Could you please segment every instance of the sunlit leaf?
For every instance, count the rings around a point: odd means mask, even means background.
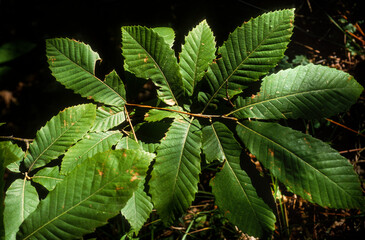
[[[136,150],[111,150],[111,151],[100,153],[82,163],[66,176],[63,181],[58,184],[39,205],[37,209],[23,222],[18,233],[17,237],[21,239],[69,239],[80,238],[85,234],[93,231],[97,227],[106,224],[108,219],[118,214],[137,188],[140,181],[143,180],[150,162],[154,156],[148,153]]]
[[[153,208],[153,203],[152,205],[151,199],[146,193],[144,190],[144,180],[143,182],[141,181],[137,190],[133,193],[131,198],[130,198],[125,206],[121,211],[123,215],[128,221],[134,231],[135,231],[137,235],[139,231],[148,218],[151,213]]]
[[[32,178],[33,181],[39,183],[49,191],[52,191],[58,183],[62,181],[64,177],[64,176],[60,174],[59,167],[57,166],[53,167],[50,167],[44,168],[37,172]]]
[[[25,166],[30,170],[41,167],[62,154],[73,144],[83,136],[89,129],[92,125],[95,118],[95,105],[88,104],[67,108],[55,116],[42,127],[37,133],[35,139],[30,146],[29,151],[25,159]]]
[[[174,105],[178,103],[177,100],[182,94],[183,90],[181,76],[174,52],[159,34],[152,29],[138,26],[134,26],[130,27],[122,27],[122,52],[125,59],[125,69],[133,73],[138,77],[147,79],[151,79],[158,88],[157,90],[159,98],[169,105]]]
[[[202,21],[202,22],[189,32],[185,39],[185,43],[182,47],[182,51],[180,54],[180,70],[185,90],[188,96],[191,96],[198,81],[202,79],[208,67],[212,62],[215,57],[216,48],[213,33],[205,20]]]
[[[207,106],[218,98],[230,98],[239,93],[246,88],[250,82],[259,80],[260,77],[268,73],[283,57],[292,33],[294,17],[294,9],[287,9],[278,11],[266,13],[247,22],[230,34],[228,39],[218,51],[221,57],[211,64],[206,75],[203,91],[199,93],[201,101]]]
[[[88,158],[89,158],[97,154],[97,153],[104,152],[112,148],[112,146],[116,144],[118,140],[122,138],[122,134],[118,131],[107,131],[109,132],[104,132],[90,133],[84,136],[84,138],[73,146],[66,152],[61,165],[61,174],[66,174],[73,170],[77,165],[79,165]]]
[[[90,131],[101,132],[106,131],[121,124],[125,121],[125,115],[124,110],[123,108],[115,107],[109,107],[103,106],[96,109],[96,116],[94,124],[90,130]]]
[[[96,61],[100,60],[99,55],[92,50],[90,46],[77,41],[64,38],[55,38],[46,40],[46,52],[50,69],[54,77],[67,88],[71,89],[82,96],[106,104],[116,106],[123,106],[126,101],[125,98],[125,91],[123,83],[114,70],[106,76],[105,80],[99,79],[95,74],[95,67]]]
[[[237,109],[232,112],[236,117],[241,118],[278,119],[283,118],[300,118],[311,119],[315,118],[328,117],[348,109],[354,103],[363,91],[363,87],[350,75],[342,71],[319,65],[309,64],[305,66],[300,66],[294,69],[290,69],[265,77],[262,84],[260,92],[247,98],[238,97],[235,103]]]
[[[38,195],[36,189],[30,184],[32,183],[25,178],[15,180],[6,191],[6,197],[4,202],[5,206],[4,212],[4,216],[6,216],[6,221],[4,221],[5,231],[6,235],[6,239],[14,239],[21,223],[37,208],[39,201]]]

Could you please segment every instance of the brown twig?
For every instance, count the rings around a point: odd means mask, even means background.
[[[307,0],[307,4],[310,11],[312,14],[312,8],[310,3],[309,0]]]
[[[25,142],[26,146],[26,150],[30,149],[29,148],[29,143],[33,141],[34,141],[34,139],[30,139],[22,138],[11,136],[0,136],[0,139],[7,139],[16,141],[20,141]]]
[[[296,41],[293,41],[294,43],[304,47],[311,51],[313,51],[317,53],[320,53],[320,51],[313,48],[309,46]]]
[[[0,136],[1,139],[8,139],[13,140],[26,142],[30,142],[34,141],[34,139],[30,139],[22,138],[11,136]]]
[[[365,34],[362,29],[358,23],[356,23],[355,26],[358,31],[363,35],[361,36],[365,36]]]
[[[191,235],[199,232],[205,231],[211,229],[211,227],[206,227],[201,229],[200,229],[187,233],[187,235]]]
[[[326,118],[326,120],[341,127],[357,134],[363,137],[365,137],[365,135],[348,127],[333,120]]]
[[[347,30],[346,29],[346,33],[347,33],[353,37],[358,40],[363,44],[361,45],[365,45],[365,41],[356,35],[351,32]]]
[[[341,151],[338,153],[342,154],[354,152],[359,152],[365,150],[365,148],[356,148],[358,149],[353,149]]]
[[[175,112],[178,113],[191,116],[193,117],[204,118],[210,118],[208,119],[215,118],[222,118],[231,120],[236,121],[238,121],[238,119],[234,117],[230,117],[225,115],[212,115],[197,113],[191,113],[177,110],[171,109],[166,108],[156,107],[145,105],[138,104],[126,103],[125,105],[129,106],[133,106],[142,108],[155,109],[165,111]]]
[[[131,120],[129,116],[129,114],[125,105],[124,107],[127,118],[127,120],[131,128],[135,141],[138,142],[138,140],[133,126],[131,122]]]

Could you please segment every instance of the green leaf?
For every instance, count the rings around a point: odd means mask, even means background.
[[[32,178],[33,181],[38,183],[45,187],[48,191],[52,191],[58,183],[62,181],[64,177],[64,176],[60,174],[59,167],[57,166],[53,167],[50,167],[44,168],[37,172]]]
[[[232,112],[236,117],[241,118],[276,119],[285,118],[300,118],[311,119],[315,118],[328,117],[345,110],[355,103],[357,99],[363,91],[363,87],[350,75],[342,71],[319,65],[308,64],[308,65],[282,71],[264,78],[260,92],[245,99],[239,96],[235,104],[237,109]]]
[[[173,45],[175,38],[175,33],[173,29],[168,27],[158,27],[151,29],[154,31],[165,40],[165,41],[172,49]]]
[[[137,26],[130,27],[122,27],[122,53],[125,59],[125,69],[133,73],[138,77],[147,79],[151,79],[158,88],[157,90],[159,98],[169,105],[175,105],[183,90],[181,76],[174,52],[159,34],[149,28]]]
[[[25,177],[24,179],[18,179],[13,182],[8,189],[6,193],[4,215],[6,217],[6,221],[4,221],[5,231],[6,235],[6,239],[14,239],[21,223],[37,208],[39,202],[38,195],[36,189],[32,186],[30,181],[27,181]]]
[[[334,208],[360,208],[364,209],[365,204],[358,177],[355,173],[351,164],[335,150],[325,143],[308,135],[280,125],[276,123],[246,121],[236,127],[238,135],[245,145],[270,172],[294,192],[310,202],[318,203],[319,205]]]
[[[115,147],[115,149],[132,149],[143,150],[140,144],[135,141],[135,140],[128,136],[121,138],[120,140]]]
[[[29,148],[29,152],[24,161],[29,173],[33,169],[44,166],[49,162],[64,153],[67,149],[84,135],[92,125],[95,118],[96,110],[94,104],[85,104],[67,108],[47,122],[45,126],[38,131],[35,139]]]
[[[266,232],[272,232],[275,228],[275,215],[267,205],[257,194],[256,190],[253,186],[251,180],[245,171],[240,168],[240,157],[242,150],[239,144],[235,139],[231,131],[223,124],[219,122],[216,122],[210,126],[214,129],[216,137],[219,142],[221,150],[225,161],[222,170],[216,174],[215,178],[212,179],[210,184],[218,206],[228,219],[232,223],[244,232],[252,236],[261,237]]]
[[[62,161],[61,168],[61,174],[65,175],[72,171],[76,166],[81,164],[82,162],[98,153],[107,151],[121,139],[123,135],[118,131],[107,131],[109,132],[104,132],[90,133],[84,136],[82,140],[78,142],[67,151]]]
[[[246,88],[247,84],[258,79],[269,72],[283,57],[292,34],[294,14],[294,9],[289,9],[266,13],[245,23],[230,34],[228,39],[218,51],[221,57],[214,62],[210,66],[206,75],[205,83],[208,91],[200,93],[199,99],[207,106],[217,98],[231,97],[239,93]]]
[[[191,96],[198,81],[202,79],[208,67],[212,62],[215,57],[215,40],[212,32],[205,19],[202,22],[189,32],[185,39],[185,43],[182,47],[182,51],[180,54],[180,70],[185,90],[188,96]]]
[[[121,211],[123,215],[128,221],[136,235],[138,235],[139,230],[140,230],[149,217],[151,213],[153,208],[153,204],[151,203],[151,199],[146,193],[144,190],[144,180],[143,182],[141,181],[138,188],[133,194],[131,198],[130,198],[125,206]]]
[[[145,181],[141,181],[137,189],[124,207],[121,212],[128,221],[131,226],[132,230],[137,236],[139,231],[148,218],[152,211],[153,207],[150,196],[148,196],[144,190],[145,188]],[[116,149],[120,148],[129,149],[137,149],[142,150],[141,145],[134,140],[129,137],[123,137],[116,147]]]
[[[4,176],[6,166],[10,163],[15,162],[19,160],[16,155],[12,152],[11,148],[13,144],[9,141],[4,141],[6,142],[0,142],[0,199],[1,203],[3,203],[4,199],[4,189],[5,185]],[[0,239],[4,239],[5,234],[4,223],[4,204],[1,204],[0,207]]]
[[[197,120],[179,119],[175,119],[157,150],[156,160],[151,174],[150,187],[150,191],[154,205],[158,213],[166,224],[172,222],[183,214],[193,201],[198,188],[197,184],[199,180],[200,168],[200,158],[201,136],[200,124]]]
[[[137,188],[140,181],[144,179],[148,166],[154,155],[145,152],[133,150],[111,150],[107,152],[100,153],[85,161],[78,167],[77,167],[58,184],[39,205],[37,209],[25,220],[21,226],[17,237],[20,239],[69,239],[80,238],[85,234],[93,231],[97,227],[107,223],[108,219],[118,214]]]
[[[15,172],[19,172],[19,165],[23,158],[25,153],[23,152],[21,148],[9,141],[0,142],[0,199],[1,203],[0,208],[0,239],[4,239],[5,234],[6,232],[7,236],[14,235],[15,237],[15,232],[21,223],[17,224],[16,221],[17,216],[12,216],[4,218],[4,203],[5,180],[7,180],[10,178],[4,178],[5,169],[6,167],[10,170]],[[5,219],[7,221],[14,222],[15,226],[10,226],[6,223],[4,224]],[[9,213],[6,209],[5,215]],[[17,201],[21,199],[19,198]],[[10,213],[13,214],[15,213]],[[11,238],[6,238],[9,239]]]
[[[181,119],[182,117],[180,113],[174,111],[183,111],[183,109],[181,107],[177,106],[170,106],[172,107],[167,107],[164,109],[169,109],[173,111],[166,110],[154,109],[152,109],[145,114],[145,118],[144,120],[148,122],[157,122],[162,120],[166,118],[179,118]]]
[[[223,162],[226,158],[225,155],[223,147],[222,149],[222,145],[221,141],[218,136],[215,128],[213,124],[211,124],[206,126],[202,129],[202,149],[206,159],[207,163],[211,163],[215,160],[217,160],[223,163]]]
[[[21,148],[18,145],[14,144],[10,141],[3,141],[5,142],[0,142],[0,159],[2,160],[1,165],[2,167],[6,167],[10,170],[14,170],[13,172],[19,171],[19,163],[23,158],[25,154]],[[17,168],[16,169],[13,167],[17,166]]]
[[[80,95],[89,99],[91,98],[98,102],[115,106],[122,106],[126,103],[125,96],[125,92],[123,83],[114,70],[108,75],[104,81],[95,76],[95,67],[96,61],[100,60],[99,55],[91,49],[89,45],[73,40],[63,38],[47,39],[46,42],[46,54],[48,59],[49,67],[54,77],[67,88],[72,90]]]
[[[109,107],[103,106],[96,109],[96,118],[94,124],[90,130],[91,131],[97,132],[101,132],[106,131],[121,124],[125,121],[125,116],[124,109],[117,107]]]

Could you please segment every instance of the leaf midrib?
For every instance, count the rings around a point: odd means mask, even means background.
[[[247,105],[244,106],[234,110],[227,114],[226,116],[228,116],[236,112],[258,105],[264,104],[276,100],[280,102],[281,99],[286,99],[292,97],[297,97],[301,95],[309,94],[313,93],[313,94],[321,92],[341,91],[345,90],[344,89],[344,88],[327,88],[325,89],[320,89],[310,90],[299,92],[292,93],[290,94],[272,98],[266,99],[261,101],[257,100],[257,102],[252,103],[252,102]],[[242,100],[246,100],[253,101],[248,98],[244,99]],[[353,89],[351,88],[345,88],[347,89]],[[258,92],[261,93],[261,92],[262,91]]]
[[[183,154],[187,140],[187,137],[190,131],[190,129],[192,122],[195,119],[193,118],[192,117],[189,123],[187,129],[186,127],[186,132],[183,139],[184,139],[183,143],[184,143],[181,149],[179,156],[179,160],[178,167],[176,172],[175,179],[173,187],[172,196],[176,195],[175,194],[175,190],[179,176],[180,171],[182,163],[182,160]]]
[[[105,132],[105,134],[110,133],[110,135],[106,135],[99,139],[97,139],[97,141],[92,145],[85,150],[83,154],[79,155],[79,159],[80,159],[84,156],[86,155],[96,147],[94,146],[96,146],[104,141],[109,138],[119,133],[120,132],[112,132],[114,133],[109,132]],[[103,133],[102,131],[101,133]],[[86,140],[85,138],[84,140]]]

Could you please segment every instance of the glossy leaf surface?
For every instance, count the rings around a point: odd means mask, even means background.
[[[168,27],[155,27],[157,28],[153,28],[153,32],[154,30],[158,35],[162,37],[167,44],[172,48],[175,38],[175,33],[173,29]]]

